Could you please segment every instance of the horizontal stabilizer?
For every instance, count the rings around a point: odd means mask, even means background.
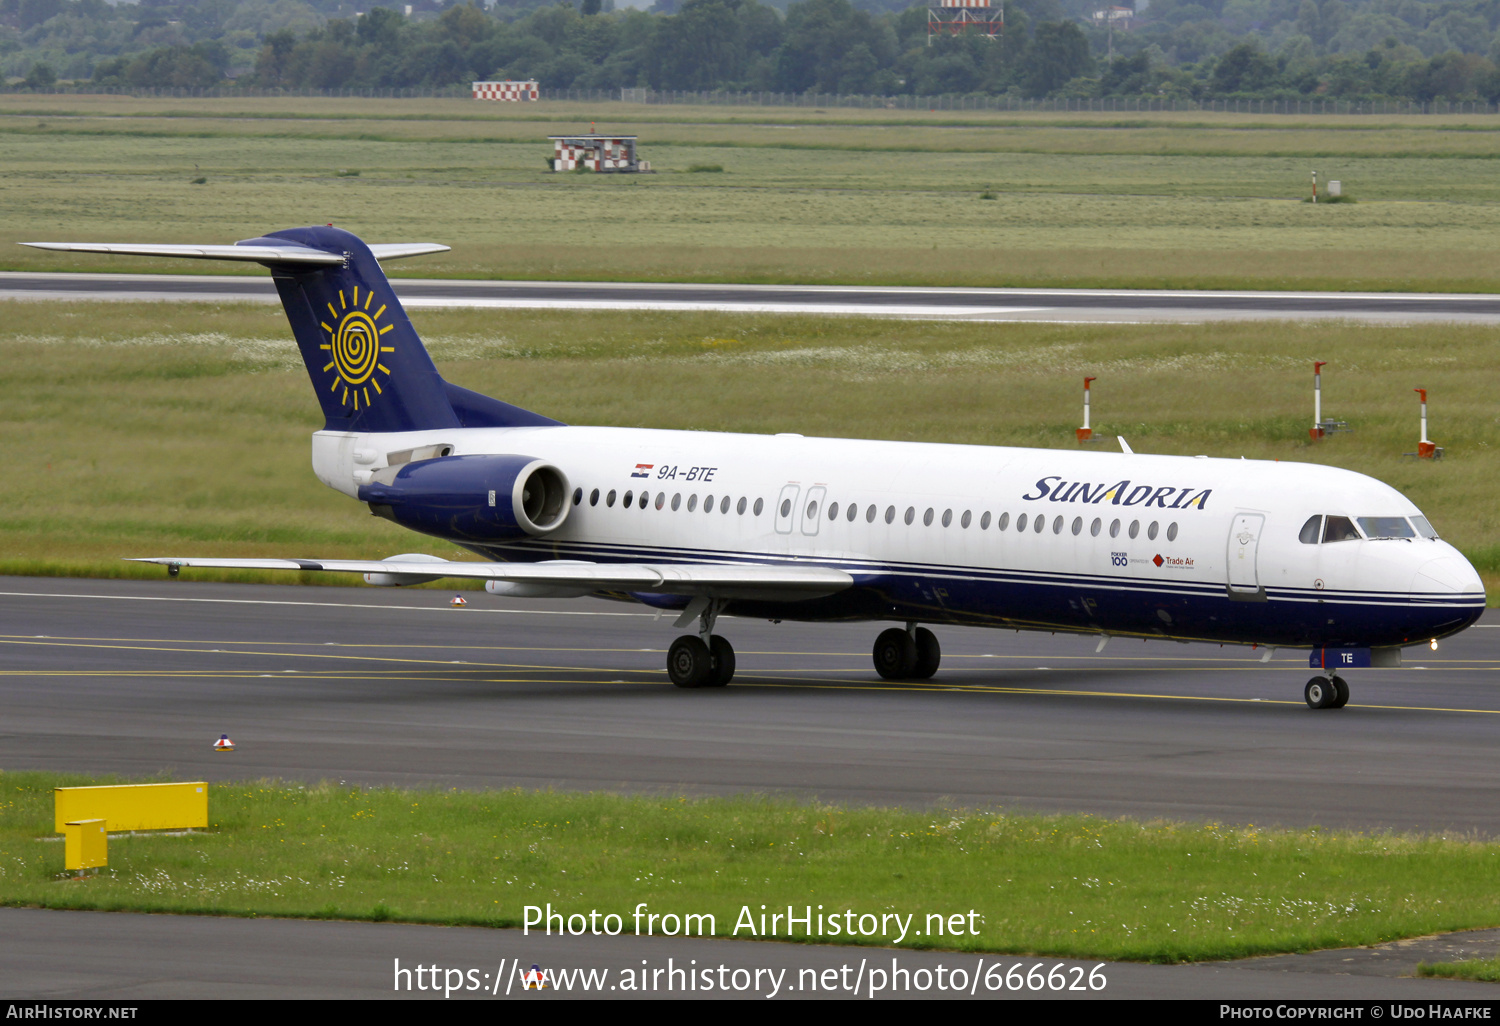
[[[26,242],[21,245],[44,250],[174,258],[250,261],[271,264],[322,265],[342,265],[346,259],[345,255],[297,245],[210,245]],[[407,244],[376,244],[368,247],[378,261],[449,251],[450,247],[434,243],[411,243]]]
[[[444,577],[572,587],[594,591],[620,591],[688,595],[703,594],[721,598],[810,598],[840,592],[855,583],[848,573],[827,567],[720,563],[678,564],[650,564],[448,562],[419,565],[423,575],[437,571]],[[346,572],[364,574],[412,574],[414,563],[399,561],[332,559],[322,560],[152,557],[132,560],[181,567]]]

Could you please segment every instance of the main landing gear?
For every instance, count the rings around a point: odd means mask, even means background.
[[[937,639],[931,631],[917,626],[913,621],[904,628],[891,628],[881,633],[875,641],[872,654],[875,667],[881,677],[891,680],[923,680],[931,678],[937,671],[941,658],[941,650]]]
[[[1350,699],[1350,687],[1344,679],[1329,672],[1326,676],[1314,677],[1306,683],[1304,694],[1308,707],[1316,709],[1343,708]]]
[[[667,659],[668,675],[674,685],[688,689],[726,686],[734,676],[736,662],[733,648],[725,638],[711,633],[722,604],[721,600],[695,599],[674,624],[685,628],[695,617],[699,622],[699,634],[679,636],[670,646]]]

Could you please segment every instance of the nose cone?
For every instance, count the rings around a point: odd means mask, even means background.
[[[1475,596],[1481,604],[1484,600],[1484,587],[1478,573],[1464,556],[1454,551],[1420,564],[1413,579],[1412,592],[1433,594]]]

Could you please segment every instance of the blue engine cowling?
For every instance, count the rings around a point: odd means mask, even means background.
[[[495,541],[550,534],[564,523],[571,507],[568,480],[561,470],[543,460],[521,455],[468,455],[434,458],[376,470],[370,483],[359,488],[358,499],[369,504],[372,512],[418,532],[459,541]]]

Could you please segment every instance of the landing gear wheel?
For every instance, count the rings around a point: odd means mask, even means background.
[[[876,639],[873,650],[873,661],[878,674],[885,679],[894,680],[911,678],[918,661],[918,650],[910,634],[903,628],[891,628],[881,633]]]
[[[724,687],[729,683],[735,673],[736,663],[734,650],[728,640],[716,634],[710,637],[709,648],[713,669],[711,677],[703,686],[712,687]]]
[[[684,635],[674,641],[669,650],[667,660],[667,670],[672,683],[681,688],[699,688],[708,684],[713,674],[712,656],[707,645],[696,635]]]
[[[919,627],[915,630],[913,639],[916,651],[916,662],[909,676],[915,679],[927,680],[937,672],[941,659],[941,649],[936,636],[928,629]]]
[[[1328,708],[1342,708],[1348,703],[1350,696],[1350,688],[1346,681],[1340,677],[1336,676],[1331,679],[1336,692],[1335,700]]]
[[[1309,680],[1305,687],[1304,695],[1308,706],[1315,709],[1323,709],[1335,707],[1338,695],[1337,686],[1326,677],[1318,676]]]

